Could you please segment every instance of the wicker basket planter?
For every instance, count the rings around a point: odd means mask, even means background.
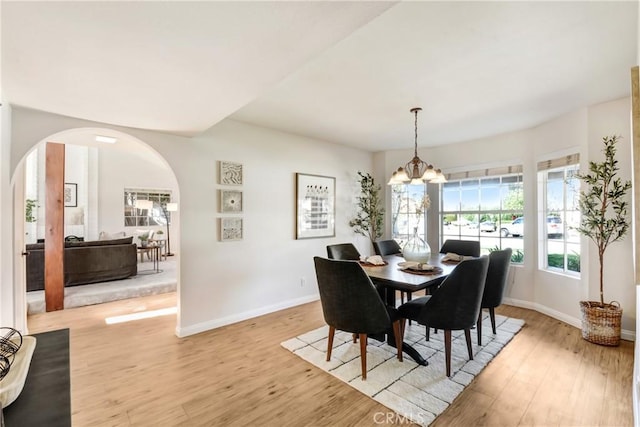
[[[618,346],[620,342],[621,332],[621,319],[623,311],[618,302],[613,301],[609,304],[602,304],[596,301],[580,301],[581,316],[582,322],[582,337],[586,340],[596,344],[611,346]]]

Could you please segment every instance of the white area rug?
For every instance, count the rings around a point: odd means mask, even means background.
[[[353,343],[351,334],[336,331],[331,361],[325,362],[326,356],[328,325],[286,341],[280,344],[303,359],[324,370],[394,411],[402,417],[424,426],[428,425],[445,409],[500,351],[524,325],[523,320],[496,315],[497,334],[493,336],[489,318],[486,312],[483,324],[483,346],[476,346],[477,330],[471,330],[474,360],[469,360],[463,331],[454,331],[452,335],[452,376],[448,379],[445,374],[444,337],[442,331],[430,334],[430,341],[425,340],[425,327],[413,322],[412,326],[407,325],[404,339],[414,347],[428,362],[429,366],[420,366],[405,354],[401,363],[396,358],[395,348],[369,338],[367,349],[367,381],[361,379],[359,344]]]

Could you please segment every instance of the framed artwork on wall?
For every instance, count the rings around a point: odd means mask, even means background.
[[[77,183],[64,183],[64,207],[77,207]]]
[[[236,190],[220,190],[220,209],[222,213],[241,213],[243,210],[243,202],[242,191]]]
[[[296,239],[331,237],[335,237],[335,178],[333,177],[296,173]]]
[[[239,163],[220,161],[219,164],[219,183],[223,185],[243,185],[243,165]]]
[[[243,222],[242,218],[234,217],[227,218],[220,218],[220,241],[238,241],[243,239]]]

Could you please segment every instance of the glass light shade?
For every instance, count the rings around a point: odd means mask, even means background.
[[[429,182],[432,183],[444,183],[448,182],[446,178],[442,173],[440,169],[439,169],[435,171],[437,174],[435,178],[430,180]]]
[[[423,175],[422,174],[422,179],[425,181],[429,181],[437,177],[437,174],[435,170],[432,165],[428,165]]]
[[[406,172],[404,168],[400,167],[399,167],[397,171],[397,178],[400,182],[405,183],[410,181],[410,179]]]

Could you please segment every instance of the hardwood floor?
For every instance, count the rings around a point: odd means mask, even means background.
[[[280,342],[324,324],[319,303],[315,302],[181,339],[174,336],[175,314],[111,325],[105,324],[105,317],[172,306],[176,295],[172,293],[29,316],[30,333],[70,327],[72,412],[73,426],[372,426],[389,417],[389,424],[410,424],[405,420],[395,416],[386,408],[282,348]],[[632,397],[633,343],[624,341],[618,348],[603,347],[583,341],[578,329],[536,312],[503,305],[497,313],[526,320],[526,325],[474,381],[432,425],[439,426],[534,426],[633,426]]]

